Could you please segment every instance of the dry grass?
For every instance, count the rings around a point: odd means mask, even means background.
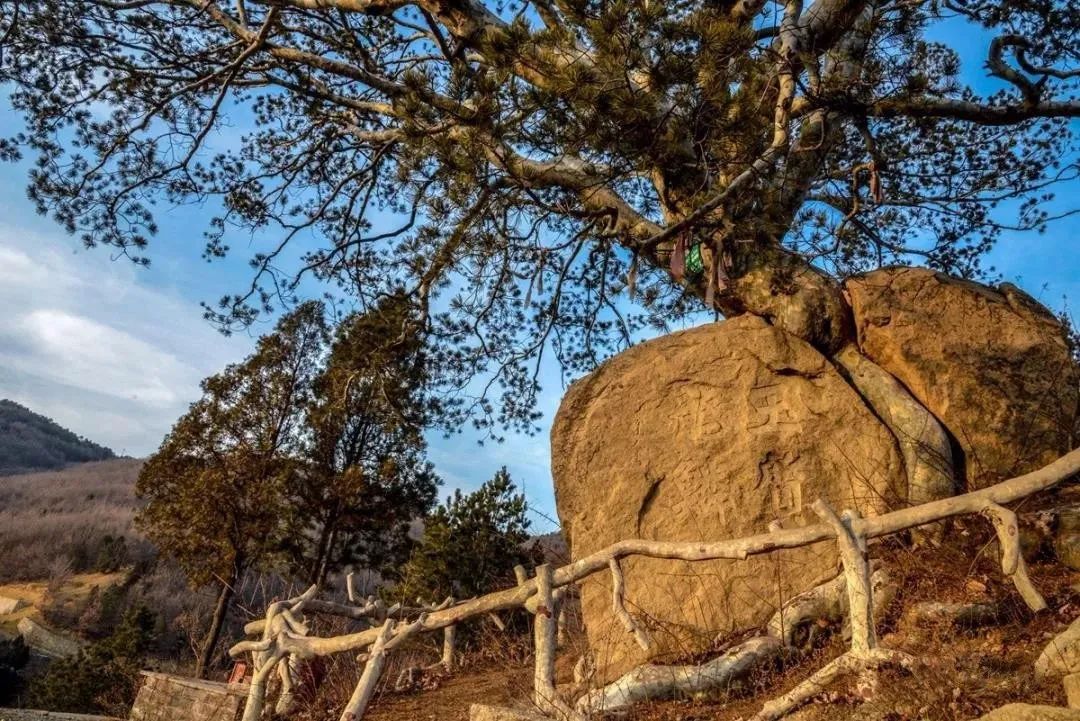
[[[508,630],[500,632],[488,619],[479,619],[459,627],[458,660],[463,665],[449,674],[437,665],[441,654],[442,633],[434,633],[418,636],[390,655],[365,721],[467,721],[472,703],[509,704],[530,694],[532,681],[532,643],[526,615],[516,613],[503,615]],[[307,691],[301,694],[300,708],[289,721],[337,721],[364,668],[350,653],[307,661],[301,674],[309,680]],[[319,618],[313,631],[320,636],[345,633],[357,630],[357,624],[347,620]],[[567,653],[559,660],[559,680],[571,680],[573,656]],[[394,688],[406,669],[420,669],[410,686],[400,689]]]
[[[42,617],[41,609],[49,604],[82,605],[94,594],[122,582],[126,574],[121,572],[115,573],[97,573],[77,574],[70,577],[58,589],[50,589],[48,583],[44,581],[15,583],[0,585],[0,596],[20,599],[30,604],[12,614],[0,615],[0,630],[14,634],[18,621],[25,617],[41,621]]]
[[[82,464],[64,470],[0,477],[0,582],[46,579],[67,567],[74,572],[89,570],[95,562],[97,550],[105,536],[124,536],[133,560],[149,555],[149,545],[134,531],[133,518],[139,506],[133,490],[142,461],[129,458]]]

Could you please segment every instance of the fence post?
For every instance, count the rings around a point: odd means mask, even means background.
[[[542,713],[548,714],[556,711],[554,672],[557,628],[553,610],[552,569],[549,563],[536,567],[537,595],[537,602],[534,621],[535,658],[534,681],[534,702]]]
[[[443,642],[441,663],[447,671],[453,670],[454,662],[456,636],[456,625],[449,625],[443,629]]]
[[[384,624],[377,639],[371,648],[361,676],[348,703],[340,716],[340,721],[360,721],[373,695],[386,661],[385,647],[393,635],[395,624],[394,619],[387,619]]]

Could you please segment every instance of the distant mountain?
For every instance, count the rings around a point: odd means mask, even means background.
[[[12,401],[4,399],[0,401],[0,475],[4,475],[62,468],[71,464],[116,458],[113,451],[79,436],[60,426],[50,419],[34,412]]]

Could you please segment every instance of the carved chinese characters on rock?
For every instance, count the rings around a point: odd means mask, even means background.
[[[558,510],[576,559],[627,537],[678,541],[735,538],[763,532],[777,520],[786,528],[815,521],[809,505],[824,496],[838,508],[853,507],[872,512],[862,502],[881,498],[892,484],[903,484],[903,467],[891,436],[833,366],[812,347],[759,319],[747,317],[701,327],[637,345],[570,387],[551,432]],[[627,608],[649,623],[657,647],[646,654],[611,615],[611,585],[605,578],[591,578],[582,585],[582,607],[590,645],[596,656],[599,678],[609,678],[650,657],[663,659],[706,647],[717,634],[764,623],[781,601],[836,573],[835,549],[814,546],[769,558],[676,565],[645,559],[630,560],[624,569]]]

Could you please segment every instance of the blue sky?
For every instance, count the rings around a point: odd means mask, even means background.
[[[112,260],[106,249],[88,251],[49,220],[37,216],[25,193],[27,163],[0,165],[0,182],[8,191],[0,197],[0,394],[49,416],[74,431],[129,455],[142,456],[152,452],[172,423],[198,395],[198,380],[247,354],[264,325],[253,328],[251,333],[224,337],[202,320],[199,304],[241,287],[249,277],[242,251],[223,263],[201,261],[202,233],[211,210],[194,206],[163,210],[158,218],[161,230],[151,247],[152,266],[140,269],[123,260]],[[534,437],[510,435],[504,443],[479,445],[469,431],[448,439],[432,433],[430,456],[446,484],[444,495],[457,486],[471,490],[505,464],[535,507],[534,528],[545,532],[555,526],[547,431],[563,390],[559,370],[549,361],[542,373],[542,432]],[[1067,300],[1080,318],[1080,217],[1055,223],[1046,234],[1007,234],[988,259],[1005,277],[1058,311]],[[991,88],[981,67],[987,39],[979,32],[950,32],[950,41],[963,44],[965,79],[980,90]],[[19,131],[21,120],[5,103],[0,108],[0,137]],[[1058,210],[1076,206],[1079,188],[1059,188]]]

